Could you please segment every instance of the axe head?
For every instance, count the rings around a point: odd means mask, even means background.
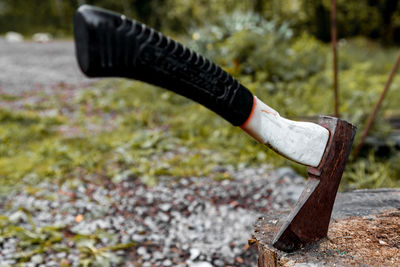
[[[307,244],[311,243],[327,236],[328,228],[333,207],[339,185],[352,145],[356,130],[355,126],[345,121],[336,118],[325,116],[319,116],[319,124],[329,130],[330,134],[329,140],[322,159],[318,167],[309,167],[308,171],[309,177],[306,186],[294,208],[276,235],[273,242],[273,246],[283,251],[290,252],[300,248]]]

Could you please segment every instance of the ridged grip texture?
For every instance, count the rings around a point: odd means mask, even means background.
[[[90,77],[123,77],[139,80],[162,87],[191,99],[203,105],[221,116],[232,124],[237,126],[243,124],[250,115],[253,103],[253,96],[250,91],[243,86],[230,75],[212,62],[175,41],[148,27],[136,21],[125,18],[125,16],[95,7],[84,5],[79,8],[74,19],[74,32],[77,58],[82,71]]]

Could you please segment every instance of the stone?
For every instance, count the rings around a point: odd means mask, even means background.
[[[159,206],[159,207],[162,211],[166,212],[170,210],[171,210],[172,206],[172,205],[168,203],[164,203]]]
[[[338,193],[332,215],[328,233],[328,237],[291,253],[286,253],[277,249],[272,246],[274,236],[291,210],[276,211],[259,218],[256,223],[254,238],[248,241],[257,247],[260,267],[273,266],[328,266],[335,265],[339,266],[360,265],[396,266],[400,264],[400,250],[398,236],[400,229],[400,189],[377,189],[375,190],[359,190],[342,193]]]
[[[7,32],[5,36],[5,40],[10,43],[18,43],[23,42],[24,39],[22,34],[15,32],[9,31],[11,32]]]
[[[220,266],[224,266],[225,265],[224,261],[217,259],[218,260],[214,260],[214,262],[213,262],[215,266],[220,267]]]
[[[193,248],[191,248],[190,251],[190,260],[194,260],[198,258],[200,254],[201,253],[199,249]]]
[[[138,255],[143,255],[147,254],[147,251],[145,247],[139,247],[137,250]]]
[[[196,262],[190,263],[187,265],[190,267],[212,267],[214,266],[210,263],[205,261],[198,261],[200,262]]]
[[[61,253],[57,253],[56,257],[57,255],[57,258],[62,259],[66,258],[67,254],[64,252],[59,252]]]
[[[31,261],[36,264],[39,264],[43,262],[43,256],[39,254],[32,256]]]
[[[162,265],[167,267],[168,266],[172,266],[172,261],[168,259],[166,260],[164,260],[162,264],[164,264]]]
[[[26,214],[22,211],[19,210],[15,212],[9,216],[9,220],[13,223],[17,223],[24,222],[28,219],[27,218]]]

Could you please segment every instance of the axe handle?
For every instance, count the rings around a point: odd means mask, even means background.
[[[146,26],[134,20],[128,19],[122,15],[91,6],[85,5],[79,8],[74,19],[74,33],[77,57],[80,67],[85,74],[91,77],[122,77],[135,79],[159,86],[191,99],[205,106],[236,126],[242,125],[250,115],[253,105],[254,98],[251,92],[226,72],[214,63],[179,43]]]
[[[76,53],[80,67],[85,74],[91,77],[123,77],[139,80],[162,87],[191,99],[203,105],[221,116],[235,126],[239,126],[252,137],[286,157],[302,164],[317,167],[324,153],[329,137],[329,131],[323,127],[313,123],[292,121],[281,117],[277,112],[252,95],[250,91],[215,64],[173,40],[142,24],[126,18],[122,15],[86,5],[79,7],[74,19],[74,30]]]

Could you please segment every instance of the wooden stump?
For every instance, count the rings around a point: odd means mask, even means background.
[[[274,266],[347,266],[351,265],[384,266],[400,266],[400,189],[378,189],[376,190],[360,190],[338,194],[333,211],[327,238],[309,246],[303,248],[293,253],[286,253],[278,250],[272,246],[272,241],[282,222],[289,213],[289,210],[268,214],[264,217],[259,218],[255,226],[254,239],[250,241],[256,243],[259,257],[258,267]],[[310,222],[319,219],[317,218],[310,218]]]

